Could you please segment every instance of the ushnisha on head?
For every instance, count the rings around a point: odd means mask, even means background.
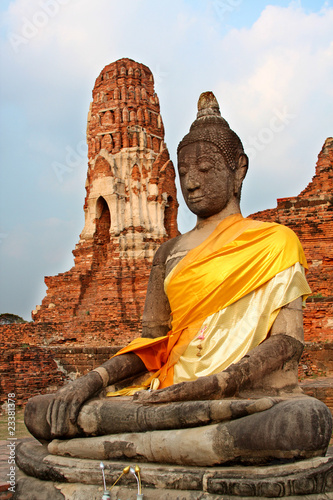
[[[221,116],[219,105],[215,96],[210,90],[201,94],[198,101],[198,111],[196,120],[192,124],[189,132],[180,142],[177,149],[177,154],[186,145],[200,141],[210,142],[217,146],[221,152],[228,167],[233,171],[237,168],[240,157],[245,157],[248,165],[248,159],[244,152],[244,148],[240,139],[234,131],[230,129],[229,125],[225,119]]]
[[[178,162],[178,168],[182,192],[188,208],[200,218],[206,218],[219,214],[224,215],[240,212],[239,205],[242,183],[247,171],[248,160],[239,137],[230,128],[226,120],[222,118],[217,100],[212,92],[205,92],[199,97],[197,118],[190,127],[190,131],[182,140],[177,148]]]

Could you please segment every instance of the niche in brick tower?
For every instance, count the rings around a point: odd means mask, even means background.
[[[95,255],[95,261],[98,266],[107,259],[108,248],[110,241],[110,230],[111,220],[110,211],[107,203],[104,198],[100,196],[97,201],[96,208],[96,218],[95,220],[96,228],[94,236],[94,242],[96,246],[95,251],[99,255]]]

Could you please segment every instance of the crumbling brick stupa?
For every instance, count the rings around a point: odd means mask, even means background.
[[[86,183],[85,214],[85,225],[74,251],[75,265],[71,270],[53,277],[46,277],[47,294],[42,303],[33,313],[33,320],[37,323],[51,323],[59,325],[61,340],[88,343],[124,344],[140,333],[143,308],[148,279],[154,253],[161,243],[178,234],[177,223],[177,204],[174,168],[164,141],[164,131],[158,98],[154,90],[153,76],[148,67],[128,59],[121,59],[105,67],[96,80],[88,116],[87,135],[89,164]]]

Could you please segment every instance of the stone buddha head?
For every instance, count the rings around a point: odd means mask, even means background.
[[[224,209],[231,203],[239,207],[242,183],[247,171],[248,159],[244,151],[242,143],[236,133],[231,130],[226,120],[222,118],[217,100],[212,92],[205,92],[199,97],[197,118],[190,127],[190,131],[180,142],[177,150],[178,158],[178,167],[182,192],[186,203],[190,210],[199,217],[206,218],[218,213]]]

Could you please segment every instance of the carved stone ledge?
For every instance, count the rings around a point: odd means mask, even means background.
[[[145,500],[196,500],[200,499],[249,500],[253,498],[288,499],[328,500],[333,498],[333,457],[327,456],[294,462],[288,464],[257,467],[250,466],[210,467],[188,467],[145,463],[141,465],[142,490]],[[49,455],[46,447],[36,443],[27,442],[19,445],[17,449],[17,464],[25,474],[21,473],[17,485],[15,500],[35,500],[37,492],[39,500],[49,499],[84,500],[99,500],[102,496],[102,478],[98,460],[79,459]],[[122,477],[118,486],[113,489],[111,498],[123,500],[136,497],[136,482],[130,474]],[[116,481],[125,466],[132,464],[121,461],[105,461],[105,474],[108,487]]]

